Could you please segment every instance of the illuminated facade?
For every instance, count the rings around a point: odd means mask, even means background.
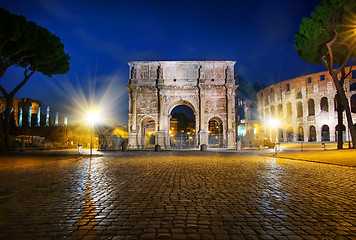
[[[273,142],[292,142],[299,141],[310,142],[337,141],[337,136],[339,129],[343,131],[343,135],[344,141],[348,141],[350,137],[345,112],[343,125],[339,128],[338,123],[335,98],[336,90],[332,79],[328,72],[325,71],[288,80],[275,84],[263,89],[257,93],[257,106],[260,119],[259,119],[266,138]],[[356,71],[355,70],[345,79],[344,88],[349,101],[354,124],[356,120]],[[272,119],[276,119],[280,122],[279,126],[271,127],[268,123]],[[350,70],[347,67],[346,71]]]
[[[146,143],[147,122],[152,120],[155,124],[155,143],[165,148],[169,148],[170,134],[170,127],[171,113],[174,107],[181,105],[185,105],[189,107],[193,110],[195,121],[195,128],[192,132],[198,133],[195,136],[197,145],[208,144],[209,125],[209,121],[216,121],[221,125],[226,148],[235,148],[235,93],[236,87],[234,77],[234,66],[235,62],[231,61],[158,61],[152,61],[150,62],[129,62],[130,72],[128,90],[129,88],[129,148],[134,149],[144,148]]]
[[[17,126],[34,126],[38,125],[38,121],[37,120],[38,116],[36,115],[40,115],[41,110],[40,109],[41,105],[41,101],[34,100],[29,98],[17,99],[14,98],[13,101],[12,111],[14,116],[15,124]],[[2,113],[6,107],[6,101],[4,97],[3,97],[1,98],[0,99],[0,113]]]

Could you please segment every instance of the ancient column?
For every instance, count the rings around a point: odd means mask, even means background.
[[[50,117],[49,112],[50,112],[50,108],[51,107],[47,106],[46,120],[46,126],[49,126],[49,121]]]
[[[32,113],[32,107],[33,106],[29,107],[28,122],[28,126],[31,127]]]
[[[164,115],[164,101],[163,90],[160,86],[158,89],[158,104],[159,108],[158,125],[158,130],[156,133],[156,137],[155,142],[163,148],[168,147],[166,143],[165,142],[165,132]],[[169,132],[168,133],[169,135]]]
[[[227,148],[231,148],[229,149],[235,148],[235,137],[233,123],[233,119],[235,116],[232,110],[234,107],[234,87],[229,86],[225,86],[226,88],[227,105],[226,109],[227,113],[227,135],[226,133],[227,141]]]
[[[58,126],[59,113],[57,112],[56,111],[55,125],[56,126]]]
[[[40,127],[41,113],[41,107],[38,107],[37,120],[37,126]]]
[[[137,114],[137,108],[136,104],[137,98],[137,89],[135,88],[131,88],[130,91],[131,91],[130,108],[131,115],[130,117],[130,121],[131,125],[129,131],[129,143],[128,141],[129,147],[134,149],[137,148],[137,120],[136,122]]]
[[[20,108],[20,112],[19,121],[19,127],[22,127],[22,124],[23,112],[22,108]]]
[[[199,103],[200,120],[200,124],[199,139],[200,145],[204,144],[208,145],[208,128],[207,123],[205,117],[205,89],[202,84],[198,86],[200,92]]]

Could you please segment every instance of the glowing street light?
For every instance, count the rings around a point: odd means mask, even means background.
[[[86,118],[87,122],[92,126],[98,122],[100,121],[100,116],[99,111],[95,108],[90,108],[88,112]]]
[[[275,129],[280,125],[280,121],[277,119],[275,119],[271,118],[270,120],[269,118],[268,124],[271,128]]]
[[[91,135],[90,152],[90,156],[92,156],[93,141],[93,137],[94,125],[99,122],[100,122],[100,115],[99,111],[95,108],[90,108],[88,112],[86,118],[87,121],[90,126],[91,130]]]
[[[280,121],[278,119],[272,118],[268,120],[268,123],[269,127],[275,131],[276,142],[278,142],[278,139],[277,135],[276,130],[280,125]],[[279,150],[279,146],[278,143],[277,143],[275,147],[275,154],[277,154]]]

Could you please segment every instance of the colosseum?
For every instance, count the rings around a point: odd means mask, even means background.
[[[303,76],[277,83],[261,90],[257,94],[257,109],[260,117],[261,131],[265,138],[273,142],[293,142],[297,141],[314,142],[337,141],[338,131],[342,128],[344,141],[349,141],[350,137],[349,129],[346,120],[345,112],[343,119],[344,119],[343,126],[338,126],[336,103],[335,97],[336,93],[336,89],[329,73],[326,71]],[[356,70],[353,70],[349,76],[345,79],[344,87],[346,95],[349,100],[354,124],[356,120]],[[278,125],[270,126],[271,121],[278,122]]]

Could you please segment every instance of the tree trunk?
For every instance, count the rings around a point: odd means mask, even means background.
[[[340,83],[336,74],[332,74],[332,77],[341,101],[341,103],[345,109],[348,126],[350,130],[352,141],[352,147],[355,148],[356,148],[356,132],[354,127],[353,124],[349,102],[347,98],[344,90]],[[339,131],[341,127],[342,126],[339,126]]]
[[[3,117],[5,113],[4,111],[1,116],[0,123],[0,154],[5,153],[5,144],[4,131],[3,133],[4,125],[3,127],[4,123]]]
[[[10,120],[11,110],[13,103],[13,98],[12,96],[4,98],[6,99],[6,101],[5,118],[3,130],[4,134],[5,152],[7,152],[7,154],[10,150],[10,132],[9,134],[10,126]]]
[[[338,126],[337,133],[338,131],[337,140],[337,149],[343,149],[343,111],[344,109],[341,103],[341,100],[338,93],[335,97],[336,99],[337,114],[338,118]]]

